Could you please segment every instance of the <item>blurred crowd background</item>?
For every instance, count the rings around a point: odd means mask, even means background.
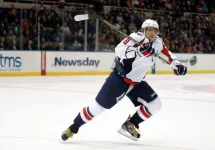
[[[127,0],[73,0],[59,0],[58,2],[50,0],[44,1],[20,1],[5,0],[4,2],[0,2],[1,6],[0,11],[0,50],[38,50],[81,51],[114,51],[115,46],[124,38],[100,21],[92,20],[78,22],[74,21],[74,16],[77,14],[91,13],[100,15],[114,25],[120,30],[127,34],[138,31],[140,28],[143,21],[148,18],[157,20],[160,26],[160,32],[159,36],[163,38],[165,44],[172,52],[189,53],[215,53],[215,15],[214,7],[215,5],[213,0]]]

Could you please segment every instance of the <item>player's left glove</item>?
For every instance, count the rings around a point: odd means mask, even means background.
[[[180,76],[182,76],[186,74],[187,72],[187,67],[181,64],[174,65],[176,66],[176,69],[174,69],[174,74]]]
[[[147,57],[148,57],[154,54],[155,53],[155,49],[152,47],[152,43],[154,42],[149,42],[148,44],[143,47],[140,47],[139,50],[141,53],[143,55]]]

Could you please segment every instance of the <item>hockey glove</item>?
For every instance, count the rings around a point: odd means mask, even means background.
[[[155,49],[153,48],[152,47],[152,42],[149,43],[145,46],[140,48],[139,50],[144,56],[148,57],[154,54],[155,53]]]
[[[175,75],[182,76],[186,74],[187,72],[187,67],[181,64],[175,65],[176,67],[176,69],[174,69],[174,73]]]

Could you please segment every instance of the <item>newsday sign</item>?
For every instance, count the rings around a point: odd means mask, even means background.
[[[37,51],[0,51],[0,76],[29,76],[52,75],[106,75],[110,73],[114,65],[115,54],[107,52],[75,52],[47,51],[49,52],[41,51],[43,52]],[[215,55],[211,54],[175,54],[181,62],[188,67],[188,73],[215,73]],[[155,63],[154,70],[155,74],[173,74],[172,70],[169,66],[157,58]],[[153,71],[149,70],[148,72],[149,74]]]
[[[65,74],[63,75],[83,74],[106,74],[110,73],[112,66],[113,68],[115,56],[114,53],[91,52],[47,52],[46,55],[46,74],[49,75],[58,75]]]

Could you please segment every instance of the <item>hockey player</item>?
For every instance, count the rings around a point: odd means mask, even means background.
[[[131,37],[143,45],[143,47],[135,43],[127,37],[119,43],[115,49],[116,59],[116,64],[112,72],[106,80],[104,84],[98,94],[95,102],[88,106],[83,108],[74,120],[74,123],[68,128],[64,131],[61,137],[64,141],[78,133],[80,127],[102,113],[106,110],[111,108],[126,95],[132,102],[135,107],[139,106],[136,112],[124,122],[118,132],[127,137],[131,139],[136,141],[140,136],[139,128],[139,124],[145,121],[160,110],[162,105],[160,98],[157,94],[150,86],[145,80],[145,78],[147,71],[154,63],[154,54],[162,53],[167,56],[170,62],[175,65],[175,69],[173,69],[174,74],[179,76],[187,74],[187,67],[180,63],[177,59],[166,47],[161,38],[157,36],[159,32],[159,25],[155,20],[147,19],[142,24],[141,32],[134,33],[130,34],[130,38]]]

